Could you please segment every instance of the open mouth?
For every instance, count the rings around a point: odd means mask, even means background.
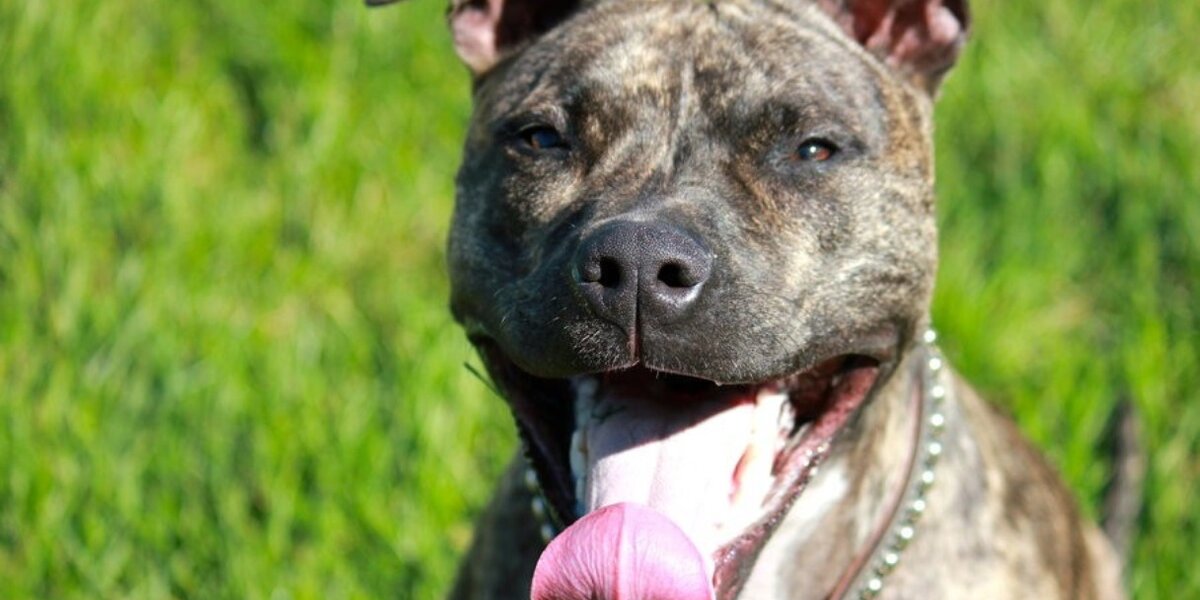
[[[478,343],[493,377],[510,403],[552,519],[558,528],[567,528],[592,512],[624,502],[649,507],[675,524],[698,550],[718,597],[730,596],[741,587],[766,540],[799,496],[838,435],[872,393],[886,360],[887,351],[836,355],[803,370],[781,378],[754,384],[721,385],[699,378],[671,374],[640,367],[560,379],[541,379],[520,370],[491,342]]]

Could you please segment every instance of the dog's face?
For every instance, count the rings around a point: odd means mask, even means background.
[[[891,349],[923,314],[935,263],[934,217],[925,100],[884,74],[878,62],[831,28],[785,16],[765,5],[629,2],[603,6],[567,22],[481,80],[462,170],[450,252],[454,310],[471,334],[483,335],[521,369],[537,376],[558,378],[639,366],[724,383],[760,382],[796,371],[832,354]]]
[[[453,309],[512,408],[553,514],[564,526],[609,505],[647,506],[664,527],[677,527],[699,555],[701,574],[731,595],[767,535],[802,487],[814,460],[887,378],[925,315],[937,261],[930,138],[930,93],[958,50],[967,19],[959,2],[811,2],[617,0],[589,5],[493,1],[456,4],[451,16],[459,52],[476,73],[475,110],[465,148],[449,251]],[[620,527],[597,516],[589,543],[622,551]],[[545,560],[547,570],[568,569],[576,549],[568,548]],[[603,581],[580,593],[603,595]],[[565,585],[549,573],[547,585]]]

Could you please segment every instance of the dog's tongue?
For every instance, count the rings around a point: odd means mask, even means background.
[[[590,407],[582,402],[583,413],[577,416],[577,455],[581,455],[584,469],[587,481],[578,491],[585,512],[621,502],[632,502],[653,508],[680,527],[694,545],[710,553],[746,522],[737,522],[747,503],[758,507],[766,490],[752,489],[768,477],[748,478],[739,475],[748,471],[768,475],[773,457],[771,446],[777,437],[778,408],[759,411],[754,399],[728,390],[721,394],[667,400],[639,397],[635,390],[608,388],[596,396]],[[737,502],[744,495],[757,496],[757,502]]]
[[[722,543],[756,517],[770,479],[773,444],[778,438],[781,395],[772,403],[762,401],[745,388],[725,388],[714,393],[691,396],[658,394],[627,384],[592,389],[577,396],[577,424],[571,456],[583,517],[550,544],[536,566],[534,600],[634,600],[712,598],[712,554]]]
[[[534,573],[531,600],[710,600],[713,595],[708,569],[700,551],[672,521],[651,508],[631,503],[618,503],[587,514],[552,541],[539,559]]]

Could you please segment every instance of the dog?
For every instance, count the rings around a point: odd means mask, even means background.
[[[452,312],[478,350],[489,376],[512,410],[525,452],[509,468],[478,525],[451,598],[550,599],[1123,598],[1118,555],[1098,527],[1084,520],[1054,471],[1006,419],[979,399],[939,354],[928,314],[937,261],[931,130],[934,98],[971,28],[966,0],[454,0],[447,15],[457,53],[472,73],[474,108],[459,173],[448,254]]]

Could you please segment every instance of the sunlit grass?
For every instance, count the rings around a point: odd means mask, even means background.
[[[475,358],[447,315],[442,248],[464,120],[469,109],[467,77],[451,56],[439,1],[425,0],[370,13],[355,2],[32,2],[0,1],[0,598],[440,598],[470,535],[470,522],[515,443],[508,415],[462,364]],[[1200,31],[1200,13],[1187,3],[1022,1],[976,5],[976,39],[941,101],[939,128],[943,245],[935,318],[949,354],[985,393],[1012,409],[1025,430],[1047,450],[1093,515],[1108,470],[1097,444],[1103,419],[1119,395],[1135,399],[1145,420],[1153,468],[1133,583],[1142,599],[1200,595],[1191,542],[1200,534],[1192,504],[1200,477],[1196,293],[1200,272],[1200,174],[1194,152],[1200,142],[1200,79],[1191,32]]]

